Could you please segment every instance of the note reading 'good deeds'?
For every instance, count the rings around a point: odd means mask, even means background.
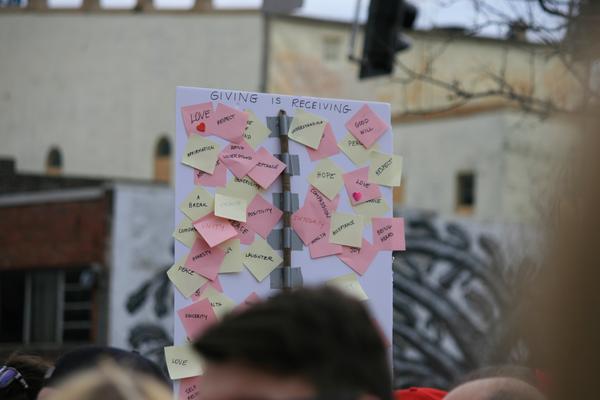
[[[376,247],[381,250],[405,250],[404,222],[403,218],[372,218],[372,222],[373,242]]]
[[[362,247],[362,235],[364,223],[362,216],[358,215],[341,213],[336,212],[332,215],[329,236],[329,241],[332,243],[355,247]]]
[[[378,251],[378,249],[365,239],[362,239],[362,245],[360,248],[345,246],[343,246],[342,254],[338,256],[341,260],[358,274],[363,275],[367,270],[376,256]]]
[[[334,155],[339,153],[339,150],[335,136],[332,129],[331,124],[327,123],[322,138],[319,145],[317,149],[313,149],[309,147],[306,147],[307,152],[311,161],[317,161]]]
[[[268,189],[275,180],[286,168],[286,164],[281,161],[272,155],[265,149],[262,146],[256,153],[257,164],[248,172],[248,176],[249,176],[264,189]]]
[[[337,194],[343,185],[343,177],[342,179],[343,172],[334,162],[328,159],[324,159],[319,162],[308,178],[309,182],[329,199],[333,199]]]
[[[181,221],[172,234],[173,238],[174,238],[189,248],[192,247],[198,235],[195,229],[192,224],[192,222],[188,217],[183,217]]]
[[[356,275],[353,271],[348,274],[346,274],[327,281],[324,284],[335,287],[350,296],[354,297],[360,301],[368,300],[368,297],[364,290],[360,284]]]
[[[174,380],[201,375],[203,373],[201,360],[192,345],[186,344],[187,345],[175,346],[167,346],[164,348],[165,360],[168,370],[170,378]]]
[[[236,177],[243,178],[257,163],[256,153],[251,146],[242,140],[240,143],[232,143],[224,148],[223,151],[219,154],[219,158]]]
[[[288,131],[288,137],[297,142],[301,143],[314,149],[318,149],[327,121],[320,116],[297,109]]]
[[[184,200],[179,207],[184,214],[193,221],[198,219],[210,213],[214,210],[214,200],[210,193],[201,187],[196,187]]]
[[[280,265],[283,260],[271,247],[264,239],[257,237],[253,244],[248,248],[243,256],[243,262],[252,274],[259,282],[265,279],[276,267]]]
[[[247,203],[245,199],[237,197],[230,196],[218,193],[215,193],[215,209],[214,213],[216,216],[233,220],[244,222],[246,222],[246,211]]]
[[[348,133],[338,144],[338,146],[354,164],[359,165],[366,163],[369,159],[371,152],[380,149],[378,144],[373,145],[370,149],[366,149],[352,134]]]
[[[196,290],[208,282],[208,280],[196,273],[191,269],[185,266],[186,255],[178,261],[166,272],[170,280],[183,296],[187,298]]]
[[[270,133],[270,129],[259,119],[253,111],[249,110],[244,110],[248,114],[248,118],[243,136],[244,140],[249,144],[255,149],[267,138]]]
[[[193,340],[197,338],[201,334],[209,327],[217,321],[217,318],[208,299],[203,299],[180,309],[177,312],[179,318],[188,337]]]
[[[200,237],[199,237],[190,251],[185,262],[185,265],[197,273],[210,280],[214,280],[219,272],[220,266],[225,256],[223,250],[217,247],[212,248]]]
[[[369,174],[368,176],[369,182],[376,183],[387,186],[400,186],[402,173],[402,157],[391,154],[386,154],[375,151],[371,153],[370,158],[371,163],[369,167]]]
[[[358,110],[350,120],[346,123],[346,127],[354,137],[360,141],[366,148],[370,148],[388,129],[387,125],[369,106],[365,104]]]
[[[221,103],[220,102],[217,106],[213,116],[208,122],[208,128],[210,132],[231,142],[238,142],[242,139],[248,117],[247,113]]]
[[[227,169],[223,163],[219,160],[217,160],[214,170],[212,174],[206,173],[199,170],[194,169],[194,184],[199,185],[211,187],[224,187],[227,182]]]
[[[256,195],[247,208],[247,225],[255,232],[266,239],[273,228],[278,222],[284,213],[272,204],[264,199],[261,195]]]
[[[368,175],[369,167],[365,167],[349,172],[343,175],[344,182],[351,204],[354,205],[359,204],[372,199],[381,197],[381,193],[378,185],[373,183],[368,183]]]
[[[236,273],[241,272],[243,266],[242,265],[240,245],[240,241],[237,237],[233,239],[230,239],[220,244],[219,246],[225,253],[225,257],[221,264],[220,268],[219,273]]]
[[[214,213],[210,213],[204,217],[193,222],[194,227],[211,248],[223,242],[236,236],[238,232],[233,228],[228,220],[214,215]]]
[[[196,169],[212,174],[215,168],[215,165],[218,158],[220,148],[218,144],[215,142],[198,135],[191,135],[186,144],[181,162]]]
[[[193,134],[199,134],[205,136],[209,134],[207,131],[207,122],[210,118],[212,114],[212,102],[206,102],[204,103],[187,106],[181,108],[181,114],[185,129],[188,137]]]

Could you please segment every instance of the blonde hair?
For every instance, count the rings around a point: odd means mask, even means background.
[[[109,361],[105,361],[95,369],[78,374],[67,380],[62,384],[49,396],[48,400],[171,400],[173,396],[165,385],[148,376],[128,371]]]

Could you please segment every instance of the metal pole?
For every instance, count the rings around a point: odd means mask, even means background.
[[[291,290],[292,286],[291,265],[291,211],[286,207],[284,207],[283,220],[283,228],[281,237],[283,253],[282,286],[282,290]],[[283,109],[278,112],[279,124],[280,154],[289,154],[288,125],[287,115]],[[291,173],[289,166],[282,175],[282,201],[285,205],[286,200],[291,198],[291,181],[290,177]]]
[[[354,53],[356,38],[359,26],[359,22],[360,8],[362,0],[357,0],[356,5],[353,24],[352,29],[349,45],[348,54],[348,59],[351,61],[360,61],[360,58],[356,57]]]

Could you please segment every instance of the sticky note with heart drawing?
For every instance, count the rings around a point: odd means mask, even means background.
[[[206,102],[204,103],[187,106],[181,108],[181,114],[185,129],[188,137],[193,134],[199,134],[206,137],[209,133],[207,130],[207,121],[211,118],[212,112],[212,102]]]
[[[344,174],[343,178],[346,190],[349,196],[350,201],[353,206],[364,202],[370,200],[381,197],[381,192],[377,184],[368,182],[368,177],[369,167],[364,167]]]

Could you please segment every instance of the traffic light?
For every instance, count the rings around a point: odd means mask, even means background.
[[[370,0],[369,13],[365,29],[363,52],[359,75],[359,79],[391,74],[393,70],[395,54],[410,48],[410,43],[402,33],[402,29],[409,29],[413,27],[418,12],[415,6],[403,0]]]

